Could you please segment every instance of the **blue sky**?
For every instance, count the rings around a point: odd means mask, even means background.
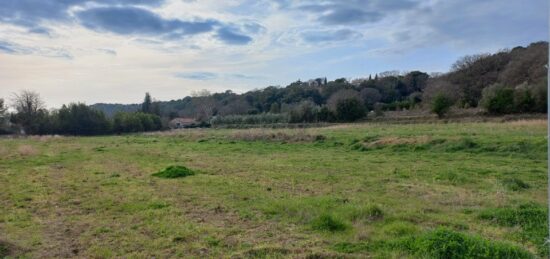
[[[548,0],[305,0],[97,0],[1,0],[0,5],[0,98],[9,98],[11,93],[24,89],[34,90],[40,93],[50,108],[77,101],[90,104],[98,102],[135,103],[140,101],[146,91],[161,100],[179,99],[197,90],[206,89],[215,92],[229,89],[239,92],[275,85],[283,86],[293,81],[327,76],[329,80],[342,77],[356,78],[390,70],[410,71],[445,72],[456,59],[467,54],[492,52],[549,38]]]

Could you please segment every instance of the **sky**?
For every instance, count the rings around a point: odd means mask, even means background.
[[[148,91],[157,100],[181,99],[195,91],[206,89],[212,92],[232,91],[240,93],[269,86],[285,86],[294,81],[325,77],[331,80],[338,78],[359,78],[390,70],[408,71],[447,72],[454,61],[465,55],[492,52],[549,39],[548,0],[261,0],[0,0],[0,98],[10,99],[13,93],[26,89],[38,92],[51,109],[71,102],[98,103],[139,103]]]

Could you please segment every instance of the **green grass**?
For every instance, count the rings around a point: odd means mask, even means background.
[[[523,121],[505,123],[393,124],[355,124],[303,129],[195,129],[169,133],[95,137],[34,137],[14,139],[0,138],[0,242],[11,256],[56,258],[61,257],[103,258],[108,257],[148,258],[185,257],[303,258],[344,257],[400,258],[439,257],[443,255],[476,256],[481,253],[488,256],[511,255],[520,258],[546,255],[544,240],[546,228],[546,121]],[[197,174],[178,179],[164,179],[151,174],[174,165],[184,165]]]
[[[515,237],[521,242],[531,242],[532,244],[537,246],[539,254],[542,256],[548,256],[549,253],[546,241],[548,234],[548,228],[547,221],[548,213],[547,209],[536,204],[531,204],[522,204],[516,207],[508,207],[489,209],[484,210],[480,214],[481,219],[487,220],[499,225],[513,228],[515,227],[519,227],[519,232],[516,228],[514,237]]]
[[[533,258],[535,257],[526,250],[511,244],[483,239],[477,236],[469,235],[443,228],[439,228],[425,234],[402,241],[397,247],[401,246],[409,250],[417,256],[421,257],[453,259],[508,259]]]

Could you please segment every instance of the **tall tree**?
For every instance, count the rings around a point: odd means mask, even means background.
[[[144,113],[152,113],[153,111],[152,103],[152,99],[149,93],[147,92],[145,95],[145,97],[141,107],[141,111]]]
[[[6,112],[7,108],[6,108],[4,103],[4,99],[0,98],[0,122],[4,119],[6,115],[5,116]]]
[[[12,99],[12,106],[16,111],[15,118],[15,122],[22,126],[26,133],[32,134],[41,133],[41,129],[43,125],[44,119],[47,115],[44,103],[40,96],[37,92],[27,90],[23,90],[19,93],[14,93]]]
[[[7,120],[7,116],[6,111],[7,111],[7,107],[5,107],[4,99],[0,98],[0,133],[4,131],[5,129],[6,124]]]

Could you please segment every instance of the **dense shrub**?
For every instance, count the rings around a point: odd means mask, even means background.
[[[106,117],[103,112],[94,109],[84,104],[81,103],[77,104],[71,104],[68,106],[63,105],[61,109],[57,113],[52,116],[56,124],[53,134],[54,133],[76,135],[97,135],[106,134],[111,131],[111,122]]]
[[[495,114],[506,114],[511,113],[515,111],[514,100],[514,89],[497,84],[484,88],[483,92],[483,96],[481,102],[482,106],[490,113]]]
[[[327,107],[329,106],[323,106],[319,111],[317,116],[319,121],[328,122],[335,122],[336,120],[336,115]]]
[[[492,114],[505,114],[531,112],[546,112],[547,99],[546,95],[547,95],[546,85],[541,83],[535,85],[531,85],[524,83],[515,87],[515,88],[497,84],[492,85],[484,89],[481,101],[482,107]]]
[[[440,118],[444,117],[447,113],[453,104],[451,99],[448,97],[442,94],[437,94],[439,95],[436,95],[432,102],[431,109],[432,112],[436,114]]]
[[[293,123],[300,123],[317,122],[318,120],[319,107],[312,102],[308,101],[304,101],[290,111],[290,122]]]
[[[265,113],[267,114],[247,115],[239,115],[217,116],[211,120],[211,124],[215,126],[222,125],[227,125],[250,124],[270,124],[285,123],[289,123],[290,119],[287,114],[279,114]]]
[[[120,112],[115,115],[113,123],[113,130],[117,133],[141,132],[146,131],[154,131],[162,129],[162,124],[161,119],[159,116],[152,114],[147,114],[139,112],[133,113]]]
[[[175,178],[180,178],[190,176],[195,174],[196,173],[191,170],[183,166],[170,166],[165,169],[154,174],[153,175],[153,176],[162,178],[166,178],[170,179]]]
[[[366,116],[366,112],[364,107],[362,103],[357,99],[354,98],[350,99],[344,99],[339,101],[336,105],[336,117],[339,121],[346,122],[351,122],[356,121]]]

